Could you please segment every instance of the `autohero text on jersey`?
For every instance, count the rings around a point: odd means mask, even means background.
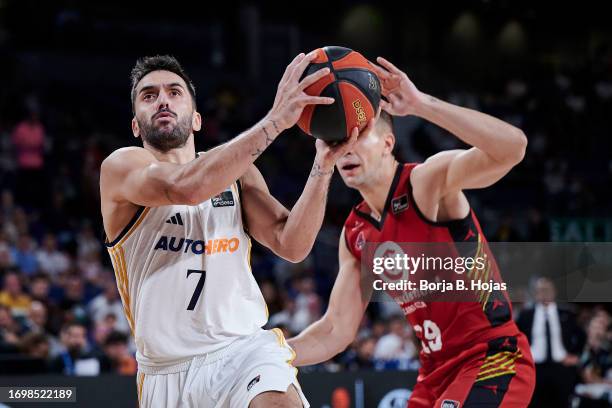
[[[206,241],[200,240],[195,240],[187,238],[167,236],[162,235],[157,242],[153,250],[160,250],[186,253],[190,252],[196,255],[200,255],[206,252],[206,255],[210,255],[218,253],[234,253],[239,247],[240,242],[238,237],[211,239]]]

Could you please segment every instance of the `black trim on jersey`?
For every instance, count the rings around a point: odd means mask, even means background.
[[[416,213],[422,221],[432,226],[450,228],[457,225],[459,223],[463,223],[470,218],[471,214],[471,206],[467,215],[463,218],[451,220],[443,221],[433,221],[429,219],[422,213],[415,200],[413,194],[413,190],[410,177],[409,176],[408,185],[409,195],[410,201],[414,208]]]
[[[118,243],[128,232],[141,215],[145,208],[145,207],[140,205],[138,209],[129,222],[124,228],[118,236],[113,241],[109,243],[107,237],[105,240],[105,246],[108,247],[112,247]]]
[[[238,179],[236,182],[239,197],[240,207],[243,229],[246,234],[250,237],[245,215],[243,202],[242,197],[242,192],[241,181]]]
[[[398,163],[394,177],[387,196],[381,217],[380,221],[377,220],[370,215],[363,212],[358,209],[358,206],[355,206],[354,209],[355,213],[369,222],[378,230],[382,230],[387,215],[390,207],[393,196],[396,190],[404,167],[402,163]]]
[[[468,408],[473,407],[485,407],[495,408],[500,407],[507,392],[510,386],[510,383],[515,376],[515,374],[505,374],[500,376],[485,380],[475,382],[470,390],[462,407]]]

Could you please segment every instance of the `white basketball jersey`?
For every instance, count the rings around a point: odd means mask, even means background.
[[[140,209],[117,239],[107,245],[112,261],[125,312],[135,338],[138,364],[156,367],[175,364],[192,357],[220,349],[239,337],[255,333],[266,323],[268,315],[264,299],[251,271],[250,264],[251,241],[243,227],[239,185],[235,183],[222,193],[196,206],[174,205]]]

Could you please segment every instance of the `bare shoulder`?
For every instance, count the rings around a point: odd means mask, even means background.
[[[135,146],[128,147],[124,147],[116,150],[103,160],[101,167],[101,173],[122,173],[122,171],[126,171],[135,166],[141,165],[144,163],[149,163],[153,161],[157,161],[153,154],[144,148]]]

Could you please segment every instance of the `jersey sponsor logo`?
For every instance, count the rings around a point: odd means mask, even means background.
[[[172,216],[166,220],[166,223],[171,224],[184,226],[183,221],[181,216],[180,213],[176,213],[176,214]]]
[[[234,206],[235,204],[233,195],[231,189],[229,189],[211,198],[211,202],[214,208],[215,207],[221,207]]]
[[[252,387],[260,381],[260,375],[258,375],[250,381],[247,386],[247,391],[250,391]]]
[[[392,200],[392,213],[397,214],[406,210],[409,206],[408,196],[405,194]]]
[[[458,401],[452,400],[450,400],[444,399],[441,404],[441,408],[458,408],[460,407],[460,403]]]
[[[201,254],[211,255],[219,253],[233,253],[238,249],[240,240],[236,237],[213,239],[207,241],[169,236],[161,236],[154,248],[154,250],[158,250],[187,253],[190,252],[196,255],[203,255]]]

